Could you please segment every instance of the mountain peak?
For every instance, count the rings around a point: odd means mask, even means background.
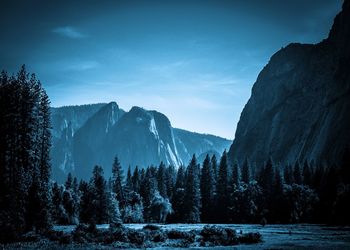
[[[343,6],[342,7],[342,11],[335,17],[334,22],[329,34],[328,41],[336,45],[339,50],[343,50],[346,49],[347,53],[350,49],[350,44],[349,46],[350,38],[350,1],[348,0],[344,0]]]

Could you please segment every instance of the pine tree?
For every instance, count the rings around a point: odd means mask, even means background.
[[[294,183],[293,170],[291,165],[289,164],[284,167],[284,174],[283,172],[285,183],[290,185]]]
[[[68,190],[72,188],[73,178],[71,173],[68,173],[66,182],[65,183],[65,188]]]
[[[303,180],[302,179],[301,170],[299,162],[300,161],[296,161],[294,168],[293,175],[294,179],[294,183],[299,184],[299,185],[302,184]]]
[[[218,174],[217,183],[217,197],[218,207],[217,211],[218,215],[218,220],[219,222],[223,222],[227,220],[228,216],[229,196],[229,186],[228,173],[228,169],[227,154],[225,149],[222,156],[220,161]]]
[[[200,196],[200,181],[199,177],[200,173],[200,168],[198,164],[197,166],[197,161],[195,156],[194,154],[189,165],[187,168],[185,186],[185,195],[184,199],[185,203],[185,220],[189,223],[196,223],[200,222],[201,197]]]
[[[175,185],[176,179],[176,171],[174,166],[171,165],[167,167],[165,173],[165,182],[167,193],[167,197],[171,200],[172,200],[174,192]]]
[[[126,201],[125,196],[123,181],[124,180],[123,171],[118,158],[116,155],[112,168],[112,190],[116,195],[119,202],[119,204],[121,208],[124,207]]]
[[[267,197],[270,197],[272,189],[272,185],[274,181],[274,170],[273,163],[271,158],[269,158],[264,167],[260,172],[259,183],[261,186],[264,192]]]
[[[243,164],[242,169],[242,180],[243,182],[248,184],[250,182],[251,178],[251,170],[249,162],[247,158],[246,158]]]
[[[95,166],[93,170],[93,175],[90,181],[90,185],[91,185],[93,193],[93,202],[95,210],[95,216],[94,214],[96,224],[101,224],[110,222],[109,221],[109,200],[110,198],[107,192],[107,184],[105,179],[104,179],[102,167],[98,166]]]
[[[184,218],[185,212],[185,199],[184,201],[185,195],[185,170],[183,166],[181,165],[178,170],[177,173],[174,193],[172,201],[174,212],[173,216],[172,217],[174,222],[184,222],[185,220],[185,216]]]
[[[303,183],[306,185],[310,186],[312,182],[312,175],[311,170],[309,164],[307,160],[305,160],[303,168],[303,175],[304,179]]]
[[[241,180],[241,173],[240,168],[237,161],[235,161],[234,165],[233,163],[232,172],[232,185],[233,189],[235,189],[239,187]]]
[[[157,179],[158,189],[159,193],[162,197],[167,198],[166,180],[165,179],[165,170],[166,172],[165,166],[163,162],[161,162],[158,168],[157,175]]]
[[[205,160],[204,160],[201,173],[200,186],[202,202],[202,209],[201,214],[202,222],[207,222],[211,221],[213,216],[212,215],[214,205],[215,207],[214,200],[214,186],[215,184],[214,179],[214,175],[209,156],[207,153]]]
[[[95,210],[94,197],[93,190],[89,183],[85,182],[86,181],[81,181],[79,185],[79,189],[81,193],[80,206],[80,212],[79,217],[81,222],[84,223],[96,223],[94,215],[95,215]]]
[[[140,191],[140,186],[141,178],[139,172],[138,166],[136,166],[133,173],[132,180],[133,188],[135,192],[139,193]]]
[[[126,185],[125,186],[127,190],[127,191],[131,191],[135,190],[133,188],[132,178],[131,169],[130,165],[129,165],[127,173],[126,181]]]

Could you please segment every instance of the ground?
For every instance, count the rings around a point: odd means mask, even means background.
[[[235,229],[238,235],[251,232],[260,232],[264,238],[262,243],[248,245],[242,244],[229,247],[215,247],[215,249],[225,250],[228,249],[289,249],[350,249],[350,227],[339,227],[320,225],[299,224],[277,225],[267,225],[263,227],[259,225],[231,224],[219,225]],[[108,246],[92,244],[74,245],[61,245],[57,243],[46,243],[48,244],[42,243],[18,243],[2,246],[0,248],[4,247],[6,249],[36,249],[40,248],[61,249],[84,249],[88,248],[103,249],[113,249],[113,246]],[[175,229],[180,231],[201,230],[206,224],[166,224],[164,225],[159,225],[162,229],[167,230]],[[54,230],[68,232],[73,231],[74,226],[55,226]],[[125,224],[126,227],[134,229],[141,229],[147,224]],[[107,229],[109,225],[98,225],[98,228],[103,229]],[[158,247],[152,249],[173,249],[175,248]],[[193,249],[204,249],[200,247],[190,248]]]

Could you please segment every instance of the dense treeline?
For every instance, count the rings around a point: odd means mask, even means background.
[[[50,118],[49,99],[40,83],[36,78],[34,74],[30,76],[26,71],[23,65],[16,76],[8,76],[7,72],[2,72],[0,76],[0,172],[0,240],[9,240],[13,238],[19,233],[29,230],[34,230],[39,231],[46,230],[50,225],[49,202],[49,196],[50,164],[49,160],[50,140]]]
[[[346,153],[341,167],[317,167],[307,162],[282,167],[274,164],[271,159],[254,174],[248,158],[241,167],[236,163],[231,166],[228,162],[226,151],[218,163],[216,158],[207,156],[202,164],[198,164],[194,155],[187,167],[181,166],[177,170],[171,166],[166,166],[162,163],[157,167],[151,166],[145,169],[135,168],[132,172],[130,166],[125,177],[117,157],[112,168],[112,178],[106,182],[103,176],[103,169],[97,165],[94,169],[93,176],[89,182],[81,181],[79,185],[77,180],[69,175],[65,184],[61,186],[54,184],[53,189],[53,197],[62,197],[59,199],[53,199],[54,204],[52,214],[59,215],[54,218],[56,223],[60,224],[64,223],[68,224],[80,222],[87,223],[117,223],[122,221],[127,223],[140,222],[197,223],[201,222],[210,223],[329,223],[346,224],[350,223],[348,212],[350,208],[348,201],[350,197],[349,162],[348,154]]]

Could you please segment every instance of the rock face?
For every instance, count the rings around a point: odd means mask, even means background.
[[[99,165],[104,166],[100,160],[107,156],[105,155],[106,142],[110,134],[112,128],[125,113],[115,102],[112,102],[107,104],[98,110],[95,114],[90,117],[76,133],[73,139],[73,148],[72,153],[73,157],[74,173],[78,176],[90,176],[95,165]]]
[[[52,174],[55,179],[61,179],[65,178],[65,174],[74,170],[74,161],[72,153],[73,149],[73,138],[77,130],[94,114],[102,107],[107,104],[94,104],[90,105],[72,106],[68,106],[57,108],[51,108],[52,136],[51,160],[52,166]]]
[[[350,8],[350,1],[346,0],[343,5],[343,11],[336,17],[328,38],[317,44],[291,44],[282,49],[272,56],[269,62],[260,73],[253,87],[251,97],[241,113],[234,140],[229,152],[230,160],[238,160],[241,164],[246,157],[260,166],[270,157],[276,162],[284,164],[293,163],[297,160],[313,160],[319,163],[327,162],[337,164],[341,158],[345,148],[350,142]]]
[[[60,122],[53,122],[53,133],[58,139],[53,141],[52,159],[54,179],[62,182],[68,172],[73,172],[77,177],[86,179],[90,178],[94,165],[100,165],[104,167],[106,176],[110,176],[113,159],[117,155],[125,171],[129,165],[133,168],[136,166],[143,167],[151,165],[158,165],[162,161],[166,164],[177,167],[182,164],[188,164],[192,154],[200,155],[207,153],[219,155],[230,146],[231,141],[212,135],[200,134],[173,128],[168,118],[164,115],[156,111],[149,111],[135,106],[128,112],[121,110],[115,102],[107,104],[90,105],[90,112],[82,112],[80,117],[76,107],[66,107],[54,109],[53,115],[60,114],[60,118],[52,117]],[[66,123],[75,126],[61,126]]]
[[[229,149],[227,143],[231,143],[227,140],[224,144],[222,138],[217,136],[206,134],[201,134],[180,129],[174,128],[175,141],[177,146],[177,150],[180,157],[184,163],[188,163],[191,159],[193,154],[195,153],[197,157],[198,162],[202,163],[205,158],[206,154],[211,155],[209,156],[215,155],[219,161],[221,155],[225,149]]]

